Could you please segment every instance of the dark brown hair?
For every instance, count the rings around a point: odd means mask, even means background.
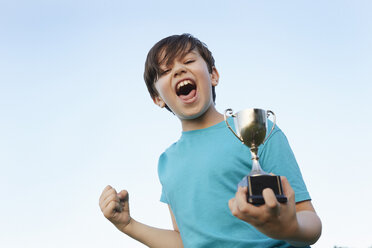
[[[151,97],[154,98],[159,95],[154,85],[162,71],[159,66],[164,63],[168,66],[172,64],[175,58],[179,57],[179,56],[183,57],[191,51],[197,49],[199,53],[205,61],[207,65],[209,72],[212,73],[215,63],[214,59],[211,53],[205,44],[196,38],[189,34],[184,34],[180,35],[173,35],[165,38],[156,43],[150,50],[148,53],[147,58],[145,63],[144,78],[146,85]],[[213,101],[215,101],[215,89],[213,85],[212,89]],[[165,107],[169,110],[167,106]]]

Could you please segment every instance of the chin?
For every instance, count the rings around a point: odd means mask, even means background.
[[[190,111],[186,111],[177,115],[179,119],[184,120],[194,120],[199,118],[205,114],[207,112],[208,108],[202,108],[204,109]]]
[[[179,119],[184,120],[193,120],[198,119],[201,115],[202,114],[197,114],[195,115],[186,115],[178,116]]]

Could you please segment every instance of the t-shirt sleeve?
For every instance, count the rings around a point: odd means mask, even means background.
[[[279,128],[275,128],[274,132],[272,134],[264,144],[259,148],[260,152],[260,163],[263,169],[267,172],[287,177],[288,180],[295,193],[295,201],[298,202],[311,199],[303,179],[301,172],[291,148],[285,135]]]
[[[163,152],[159,158],[158,163],[158,177],[162,187],[162,193],[161,191],[160,201],[164,203],[169,204],[169,202],[167,198],[166,191],[163,184],[162,177],[163,179],[165,172],[166,174],[165,165],[166,167],[167,157],[166,152]]]
[[[168,202],[165,192],[164,188],[163,186],[161,195],[160,200],[162,202],[168,204]]]

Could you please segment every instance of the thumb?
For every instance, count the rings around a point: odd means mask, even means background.
[[[129,195],[128,191],[124,190],[120,191],[117,195],[119,199],[119,200],[123,202],[124,201],[128,201],[129,199]]]
[[[114,211],[121,212],[127,208],[128,208],[128,204],[127,204],[129,197],[128,192],[126,190],[121,190],[117,195],[117,197],[118,201]]]

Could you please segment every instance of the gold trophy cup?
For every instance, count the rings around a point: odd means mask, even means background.
[[[232,109],[226,109],[224,115],[227,126],[231,131],[242,143],[250,148],[252,159],[252,169],[250,173],[242,179],[242,180],[237,186],[248,187],[247,198],[247,202],[257,205],[265,204],[265,202],[261,192],[266,188],[271,188],[274,192],[278,201],[282,203],[287,202],[287,199],[283,193],[280,175],[273,175],[263,171],[259,163],[258,150],[259,145],[263,144],[270,136],[276,125],[276,116],[272,111],[259,109],[246,109],[234,114]],[[270,115],[273,116],[273,127],[266,138],[267,126],[267,119]],[[232,129],[227,120],[229,116],[233,117],[235,126],[236,132]]]

